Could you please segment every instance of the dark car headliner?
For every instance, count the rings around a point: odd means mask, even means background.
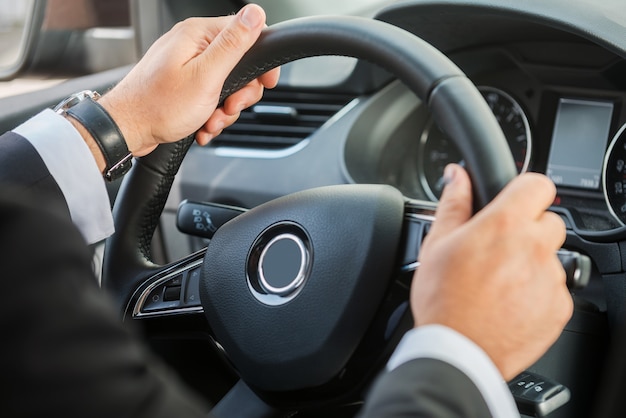
[[[400,2],[384,9],[377,15],[377,19],[392,23],[416,34],[443,51],[457,50],[479,43],[507,42],[551,39],[569,40],[565,32],[588,40],[605,47],[619,55],[626,56],[626,10],[623,0],[523,0],[428,0],[416,1]]]

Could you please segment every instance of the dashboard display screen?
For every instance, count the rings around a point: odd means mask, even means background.
[[[552,143],[548,161],[547,174],[556,185],[593,189],[599,188],[601,176],[601,170],[608,139],[613,109],[613,102],[591,101],[562,98],[559,102],[551,144]]]

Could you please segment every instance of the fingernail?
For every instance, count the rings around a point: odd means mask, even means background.
[[[455,165],[452,164],[448,164],[445,168],[443,178],[444,182],[446,185],[451,183],[454,179],[457,171]]]
[[[260,25],[261,25],[263,20],[261,15],[257,7],[253,6],[246,6],[241,10],[239,14],[241,20],[244,25],[250,28],[255,28]]]

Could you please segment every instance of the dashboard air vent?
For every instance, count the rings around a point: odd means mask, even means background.
[[[351,101],[354,96],[326,93],[309,93],[271,90],[266,90],[262,100],[255,105],[243,111],[237,122],[223,131],[223,133],[210,142],[213,147],[225,147],[250,148],[264,150],[280,150],[297,144],[314,132]]]

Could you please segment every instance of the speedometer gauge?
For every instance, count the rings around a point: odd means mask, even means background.
[[[610,144],[605,158],[602,178],[604,191],[606,202],[611,212],[622,225],[626,225],[626,124],[618,132],[613,139]]]
[[[478,87],[495,116],[506,138],[512,153],[517,169],[519,173],[526,171],[530,160],[532,140],[528,119],[518,102],[502,90],[491,87]],[[430,199],[438,200],[443,189],[443,173],[445,166],[451,163],[458,163],[464,165],[461,154],[455,144],[432,122],[422,135],[420,149],[420,181],[424,190]]]

